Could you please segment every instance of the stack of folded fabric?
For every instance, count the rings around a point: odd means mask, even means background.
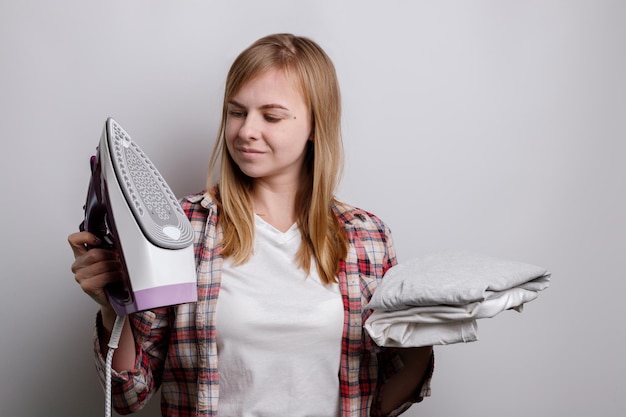
[[[521,312],[523,305],[537,298],[538,292],[548,288],[551,274],[543,268],[526,263],[461,252],[442,252],[400,263],[389,269],[366,307],[373,310],[364,327],[378,346],[399,347],[412,347],[470,342],[478,340],[476,320],[493,317],[503,311],[512,309]]]

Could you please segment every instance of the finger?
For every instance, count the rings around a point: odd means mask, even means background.
[[[82,290],[100,305],[110,307],[110,305],[105,289],[107,285],[118,281],[121,277],[120,273],[110,272],[106,272],[96,275],[92,275],[88,278],[82,278],[80,273],[76,276]]]
[[[121,264],[116,261],[103,261],[78,269],[75,273],[75,279],[82,289],[89,294],[101,292],[105,286],[122,280],[123,274]]]
[[[101,246],[101,241],[94,234],[84,231],[82,232],[77,232],[73,233],[68,236],[68,242],[73,252],[75,257],[79,256],[88,251],[87,246]]]
[[[94,248],[89,250],[85,250],[84,253],[77,255],[71,267],[72,272],[75,274],[84,269],[88,270],[82,273],[96,273],[105,272],[111,270],[121,270],[121,265],[119,256],[115,251],[106,249]]]
[[[122,273],[119,267],[119,263],[113,262],[101,262],[88,267],[83,268],[76,272],[75,279],[86,292],[101,289],[110,284],[120,281],[122,278]]]

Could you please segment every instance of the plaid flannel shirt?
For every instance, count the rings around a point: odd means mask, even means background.
[[[197,194],[182,199],[181,204],[196,231],[194,247],[197,267],[198,289],[198,302],[131,314],[128,318],[134,331],[137,357],[134,371],[113,372],[113,406],[119,414],[126,414],[141,409],[157,390],[161,387],[161,407],[163,416],[189,417],[194,416],[217,416],[219,394],[215,318],[215,313],[220,284],[222,263],[221,246],[222,233],[218,225],[218,211],[216,203],[206,194]],[[350,244],[347,258],[341,262],[338,278],[344,306],[344,322],[339,379],[340,379],[341,417],[366,417],[379,415],[380,388],[388,378],[403,366],[395,349],[378,348],[363,329],[363,323],[371,312],[364,309],[385,272],[397,262],[390,233],[386,225],[371,213],[345,205],[334,207],[334,211],[348,233]],[[395,416],[430,394],[431,368],[421,389],[412,400],[389,415]],[[94,345],[97,369],[103,384],[105,375],[105,361],[99,348],[97,324]]]

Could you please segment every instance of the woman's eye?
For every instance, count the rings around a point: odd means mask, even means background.
[[[275,123],[281,120],[280,117],[278,117],[270,115],[265,115],[264,117],[266,121],[271,123]]]
[[[245,113],[241,111],[230,110],[228,113],[229,116],[232,117],[237,118],[244,117],[245,115]]]

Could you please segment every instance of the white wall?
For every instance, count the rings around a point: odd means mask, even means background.
[[[154,162],[179,196],[203,188],[206,164],[215,135],[224,76],[233,57],[256,38],[272,32],[287,31],[310,36],[324,46],[336,63],[343,89],[348,162],[340,197],[382,216],[392,228],[401,260],[443,248],[465,249],[539,264],[553,272],[553,285],[520,314],[509,312],[479,323],[480,342],[438,348],[432,398],[406,412],[408,416],[622,416],[626,407],[626,362],[623,357],[626,229],[625,168],[626,98],[626,3],[617,0],[465,1],[246,1],[135,1],[33,0],[0,3],[0,121],[3,149],[0,155],[3,229],[0,364],[0,416],[83,416],[100,414],[104,401],[91,361],[91,334],[95,305],[78,288],[69,269],[73,257],[65,239],[79,224],[89,176],[88,159],[94,151],[106,116],[116,117]],[[141,416],[158,414],[155,400]]]

